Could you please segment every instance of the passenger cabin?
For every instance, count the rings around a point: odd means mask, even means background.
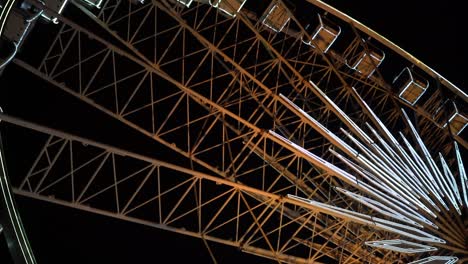
[[[37,8],[26,1],[16,2],[16,6],[12,6],[13,1],[3,1],[0,6],[0,27],[0,73],[7,64],[13,59],[17,52],[19,50],[31,27],[31,22],[38,18],[42,12]]]
[[[429,82],[414,72],[414,70],[406,67],[394,78],[393,82],[394,86],[399,89],[399,96],[402,100],[411,105],[414,105],[425,92],[429,86]]]
[[[302,36],[302,42],[305,44],[310,46],[314,48],[319,47],[317,48],[325,54],[331,46],[335,41],[341,33],[341,29],[339,26],[327,21],[324,24],[324,20],[320,14],[317,14],[318,20],[318,24],[315,28],[310,24],[306,25],[305,30],[308,36]],[[313,27],[315,29],[312,31]]]
[[[13,10],[10,14],[6,25],[2,35],[5,38],[19,45],[21,44],[26,34],[26,33],[29,28],[30,24],[24,16],[24,15],[20,13],[16,10]]]
[[[450,129],[451,132],[456,135],[460,135],[467,125],[468,123],[468,118],[465,116],[459,113],[456,113],[451,117],[449,121]]]
[[[434,121],[441,127],[445,128],[449,125],[450,132],[454,135],[459,135],[464,130],[468,123],[468,118],[464,114],[460,113],[455,103],[451,100],[447,99],[442,105],[440,105],[433,116]]]
[[[262,24],[274,31],[277,32],[281,32],[286,25],[289,21],[290,20],[290,16],[289,12],[287,8],[282,2],[278,1],[279,2],[273,2],[271,3],[263,17]]]
[[[385,58],[385,53],[381,50],[372,45],[364,40],[363,39],[361,45],[359,45],[361,51],[356,51],[351,57],[346,59],[346,63],[348,67],[356,71],[366,78],[369,78],[375,71]]]
[[[237,14],[242,8],[246,1],[247,0],[210,0],[209,3],[215,8],[216,8],[227,15],[231,17],[235,17]]]

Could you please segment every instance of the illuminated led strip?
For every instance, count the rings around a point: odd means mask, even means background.
[[[367,134],[343,111],[316,85],[311,80],[309,82],[315,90],[317,95],[335,110],[348,127],[352,128],[360,138],[364,140],[373,150],[373,154],[377,154],[385,159],[385,155],[384,154]],[[382,176],[384,172],[386,176],[387,175],[396,173],[399,176],[395,177],[387,176],[393,183],[399,185],[400,188],[406,189],[406,191],[411,192],[413,191],[413,188],[405,188],[405,185],[398,184],[399,180],[403,179],[407,182],[412,182],[412,179],[408,178],[405,174],[399,173],[397,168],[393,162],[388,159],[387,158],[385,163],[382,159],[377,159],[376,156],[370,154],[370,151],[363,150],[365,147],[361,144],[348,133],[345,131],[343,131],[362,151],[367,152],[367,157],[373,160],[373,164],[376,164],[379,169],[378,174]],[[419,194],[430,200],[427,195],[423,194],[421,189],[419,189]],[[387,166],[383,165],[387,163],[394,169],[391,169]],[[370,107],[368,110],[373,113]],[[427,207],[425,210],[428,211]],[[287,100],[291,103],[293,102]],[[420,204],[424,207],[424,205]]]
[[[353,211],[330,205],[299,197],[294,195],[288,194],[287,197],[301,202],[306,203],[315,207],[320,211],[327,214],[342,218],[347,219],[351,221],[376,227],[377,228],[394,233],[410,238],[423,242],[433,243],[437,243],[446,244],[445,240],[439,238],[430,234],[419,229],[414,227],[396,223],[383,219],[369,216],[365,214],[358,213]]]
[[[430,214],[433,212],[423,204],[418,199],[409,189],[409,187],[402,184],[390,176],[359,152],[355,150],[316,120],[309,115],[303,110],[283,95],[280,93],[280,98],[284,101],[287,108],[294,112],[310,125],[318,132],[327,139],[334,145],[344,151],[348,156],[352,157],[367,168],[374,176],[379,178],[382,180],[402,196]],[[348,123],[351,126],[355,125],[349,118]],[[363,138],[369,137],[363,133]],[[337,106],[337,111],[341,111]],[[367,142],[371,142],[370,137]],[[346,119],[346,114],[344,117]]]
[[[395,152],[371,126],[367,122],[366,124],[371,130],[374,135],[378,139],[379,143],[383,146],[383,150],[379,145],[375,144],[371,145],[373,149],[377,151],[383,159],[387,162],[394,172],[398,174],[402,178],[403,178],[417,186],[418,190],[422,191],[425,189],[424,186],[413,171],[403,162],[399,155],[398,156]],[[432,204],[434,204],[432,200],[423,192],[419,194],[421,194],[426,200]]]
[[[410,156],[405,152],[403,148],[392,134],[388,129],[381,121],[373,111],[362,98],[353,87],[352,89],[354,95],[359,99],[361,103],[370,115],[370,116],[378,126],[379,130],[383,132],[384,136],[390,141],[403,158],[410,162],[413,166],[413,170],[416,166],[420,168],[416,171],[422,172],[420,171],[427,172],[425,173],[419,174],[424,181],[427,186],[431,186],[432,192],[436,197],[439,202],[445,207],[443,208],[448,208],[436,189],[439,190],[438,186],[435,182],[432,176],[428,171],[424,164],[420,159],[419,155],[412,155],[416,159],[413,163]],[[413,149],[411,145],[406,141],[408,147],[409,147],[411,153],[413,154],[417,153]],[[432,202],[430,202],[439,212],[441,210]]]
[[[342,161],[349,167],[361,176],[366,179],[369,183],[378,188],[382,191],[387,193],[391,195],[399,201],[407,201],[403,198],[385,183],[380,181],[375,180],[375,177],[364,169],[358,165],[354,163],[337,152],[330,148],[329,151],[336,157]],[[416,206],[413,205],[407,202],[406,203],[408,206],[412,206],[412,208],[416,209]]]
[[[445,204],[444,200],[442,199],[443,195],[440,193],[440,189],[436,183],[434,178],[432,176],[428,170],[428,169],[423,161],[416,152],[411,144],[401,132],[400,131],[400,136],[404,142],[412,157],[415,165],[416,166],[420,169],[422,177],[420,178],[426,179],[430,186],[432,186],[432,194],[436,197],[440,204],[444,206],[444,208],[448,208]],[[441,211],[440,208],[437,208],[438,211]],[[411,161],[411,157],[408,156],[408,157]]]
[[[335,187],[335,191],[336,190],[342,193],[352,199],[362,204],[367,206],[372,209],[386,216],[388,216],[397,220],[405,222],[414,226],[416,226],[422,228],[423,226],[399,213],[379,202],[363,196],[354,193],[338,187]]]
[[[456,197],[461,207],[463,204],[459,190],[458,190],[455,178],[453,174],[450,170],[444,158],[440,152],[439,155],[439,159],[443,168],[444,173],[445,177],[446,178],[450,181],[450,185],[451,189]]]
[[[419,180],[418,173],[419,171],[415,168],[412,160],[407,158],[408,156],[403,148],[399,152],[404,155],[399,156],[394,149],[391,148],[377,132],[377,131],[370,126],[367,122],[366,124],[383,147],[380,151],[382,152],[382,155],[386,156],[387,160],[391,161],[397,169],[399,169],[401,173],[407,174],[409,178],[417,183],[421,188],[426,189],[424,184]],[[395,146],[396,149],[400,146]]]
[[[431,256],[429,257],[415,261],[408,263],[409,264],[455,264],[458,260],[458,258],[457,257],[449,256]],[[441,261],[445,261],[446,262],[441,262]]]
[[[366,124],[372,132],[379,142],[389,154],[393,160],[399,164],[400,168],[404,168],[404,170],[409,176],[414,178],[414,180],[418,182],[423,189],[424,189],[426,193],[434,193],[436,192],[429,179],[427,179],[425,174],[419,169],[415,163],[406,152],[399,144],[394,147],[398,149],[399,153],[400,151],[401,156],[396,153],[384,140],[377,132],[374,128],[372,128],[367,122]],[[426,200],[438,211],[440,211],[440,209],[434,202],[430,197],[425,196]]]
[[[414,220],[419,222],[424,223],[438,229],[436,225],[420,214],[416,210],[418,209],[412,204],[408,204],[401,202],[402,197],[400,196],[387,186],[382,185],[380,182],[373,180],[371,175],[367,175],[365,171],[361,168],[344,157],[331,149],[329,151],[357,173],[367,180],[373,185],[380,189],[383,192],[380,192],[362,182],[357,181],[356,184],[361,185],[367,186],[367,189],[374,191],[374,193],[369,193],[383,203],[404,215]],[[390,195],[384,194],[386,193]],[[436,217],[435,215],[432,216]]]
[[[385,199],[385,195],[381,192],[372,187],[364,182],[359,181],[356,177],[339,168],[332,164],[313,154],[287,139],[278,134],[273,131],[268,131],[274,138],[278,139],[281,143],[292,151],[303,157],[314,165],[328,172],[329,174],[337,177],[354,187],[379,199],[380,201],[388,204],[392,199]],[[431,225],[436,226],[429,221],[424,221],[422,216],[421,218],[417,217],[416,219]],[[400,200],[400,201],[408,203],[409,206],[414,206],[406,200]],[[397,200],[393,199],[395,201]]]
[[[343,129],[342,128],[342,132],[357,146],[358,146],[362,153],[366,155],[372,163],[376,165],[376,167],[380,169],[388,178],[397,183],[404,181],[404,185],[409,186],[408,182],[412,182],[409,180],[404,175],[400,173],[395,168],[391,168],[386,164],[392,164],[386,159],[380,159],[365,146],[355,138],[348,132]],[[423,195],[422,190],[418,189],[418,186],[412,186],[412,188],[409,187],[404,190],[411,192],[415,195]],[[413,191],[418,191],[417,194]]]
[[[465,203],[465,207],[468,208],[468,196],[467,192],[468,186],[468,181],[466,173],[464,167],[463,163],[457,142],[454,142],[457,160],[459,172],[460,179],[460,183],[463,195],[463,199]]]
[[[437,250],[437,248],[416,243],[398,239],[393,240],[370,241],[365,242],[366,245],[373,247],[381,248],[403,253],[417,253],[433,251]]]
[[[316,94],[338,113],[338,116],[342,118],[340,118],[349,128],[354,130],[361,139],[369,144],[373,144],[373,141],[358,125],[354,123],[351,118],[334,103],[316,84],[311,81],[309,81],[313,88],[317,93]],[[290,100],[285,97],[291,104],[293,104]]]
[[[417,164],[419,172],[424,171],[418,175],[422,175],[421,179],[423,180],[424,185],[429,188],[443,207],[447,210],[450,210],[442,198],[446,196],[457,212],[461,215],[461,211],[455,200],[456,193],[452,190],[432,158],[429,153],[426,147],[420,138],[406,114],[403,110],[406,120],[417,140],[418,144],[424,152],[424,155],[429,164],[428,168],[416,152],[400,132],[400,134],[404,140],[406,145],[410,150],[415,162],[411,161],[413,168],[417,168],[413,165]],[[399,151],[404,159],[411,160],[411,158],[404,151],[393,136],[366,103],[359,95],[353,87],[354,92],[360,100],[376,122],[385,133],[387,137]],[[429,202],[439,211],[441,210],[431,201]]]
[[[438,229],[437,226],[420,213],[418,209],[422,209],[436,219],[441,208],[448,211],[453,207],[461,216],[461,208],[468,205],[468,181],[457,142],[455,147],[460,177],[456,178],[445,161],[444,157],[439,152],[440,165],[431,155],[405,111],[402,108],[403,118],[416,142],[416,148],[400,131],[398,134],[403,142],[402,145],[353,88],[353,90],[361,104],[367,111],[369,116],[378,129],[374,129],[370,124],[365,123],[372,133],[368,134],[362,129],[321,90],[311,81],[314,93],[351,130],[340,128],[341,134],[335,134],[286,97],[280,93],[280,100],[282,104],[331,143],[334,146],[329,148],[329,152],[340,160],[365,182],[310,152],[292,141],[272,131],[268,132],[281,142],[273,140],[292,151],[318,168],[360,190],[365,196],[337,187],[333,187],[336,191],[382,215],[390,217],[391,221],[376,217],[372,217],[346,209],[313,201],[289,194],[288,197],[311,204],[328,214],[349,219],[356,222],[370,224],[366,221],[372,221],[374,225],[383,224],[393,232],[424,242],[429,242],[433,239],[441,244],[443,240],[422,230],[427,225]],[[371,241],[366,244],[404,253],[412,253],[434,251],[438,248],[402,240],[392,240],[388,241]],[[345,156],[338,153],[334,148],[341,150]]]
[[[423,152],[427,162],[428,163],[434,177],[439,185],[439,188],[445,195],[452,204],[460,216],[461,212],[449,187],[445,179],[442,175],[439,169],[434,160],[431,156],[427,148],[420,137],[405,111],[401,109],[407,123],[415,138],[418,143],[420,148]],[[448,205],[447,207],[444,202],[443,206],[444,205],[447,211],[449,210]]]

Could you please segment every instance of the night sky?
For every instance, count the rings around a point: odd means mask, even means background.
[[[43,263],[185,263],[189,261],[199,263],[211,263],[210,258],[204,245],[201,240],[117,220],[24,198],[19,196],[17,202],[21,211],[23,221],[38,262]],[[362,1],[328,0],[327,2],[383,35],[434,69],[466,92],[468,68],[466,63],[468,59],[467,20],[461,1],[439,1],[435,2],[415,1],[418,5],[407,6],[407,1]],[[218,245],[210,244],[219,263],[273,263],[268,260],[246,255],[233,248]]]

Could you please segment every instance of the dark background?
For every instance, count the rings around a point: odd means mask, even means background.
[[[16,197],[24,224],[37,259],[39,263],[181,263],[193,262],[200,263],[210,263],[211,261],[207,251],[201,240],[96,215],[20,197]],[[327,0],[327,3],[348,14],[395,43],[438,72],[466,92],[468,67],[466,63],[468,59],[467,18],[461,1],[440,1],[436,2],[420,1],[411,1],[411,5],[402,1]],[[209,243],[219,263],[270,263],[270,261],[241,253],[237,249]],[[37,101],[41,99],[30,95],[25,100]],[[93,131],[83,131],[84,136],[92,135]]]

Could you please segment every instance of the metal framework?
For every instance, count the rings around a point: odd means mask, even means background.
[[[452,110],[445,105],[453,104],[463,112],[468,101],[466,94],[431,69],[371,30],[322,2],[311,0],[296,3],[311,12],[312,21],[300,21],[286,2],[274,0],[263,6],[248,0],[190,1],[153,0],[149,1],[110,0],[99,2],[98,8],[72,0],[63,16],[48,10],[59,21],[59,25],[41,25],[50,37],[38,44],[46,51],[32,56],[18,56],[12,63],[61,91],[137,132],[156,144],[151,155],[144,155],[77,136],[80,132],[67,133],[1,113],[0,120],[46,134],[46,139],[26,176],[15,180],[14,193],[21,195],[240,248],[244,252],[264,257],[279,263],[405,263],[425,258],[453,260],[468,255],[466,240],[467,183],[461,156],[468,145],[465,136],[466,113]],[[403,70],[412,78],[400,83],[394,80]],[[315,22],[318,15],[320,23],[315,25],[321,31],[311,32],[304,27]],[[403,65],[395,72],[386,64]]]

